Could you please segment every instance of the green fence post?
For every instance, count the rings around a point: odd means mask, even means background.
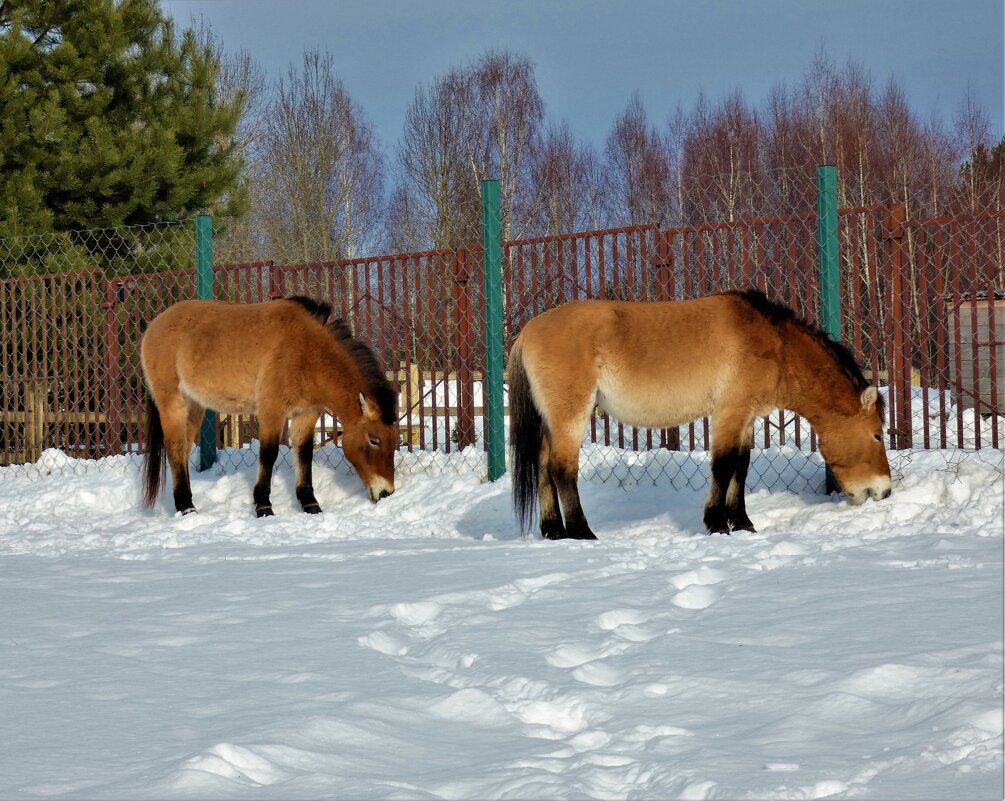
[[[841,341],[841,320],[840,275],[836,165],[821,165],[816,168],[817,198],[817,230],[820,321],[821,327],[836,343]],[[825,467],[825,494],[840,490],[830,468]]]
[[[501,234],[499,188],[498,180],[486,180],[481,182],[482,210],[482,236],[485,294],[485,333],[486,355],[485,396],[483,400],[485,419],[484,424],[488,455],[488,479],[493,482],[505,473],[505,430],[503,397],[504,365],[502,315]]]
[[[213,299],[212,217],[208,215],[197,215],[195,222],[196,279],[196,297],[200,299]],[[213,466],[217,459],[216,445],[217,441],[217,415],[215,411],[206,409],[199,435],[199,470],[204,471]]]

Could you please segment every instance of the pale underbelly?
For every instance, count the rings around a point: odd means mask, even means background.
[[[226,384],[209,385],[204,382],[182,380],[179,385],[184,396],[205,408],[226,414],[257,414],[258,400],[252,388],[240,386],[234,383]]]
[[[667,388],[663,391],[640,392],[635,394],[605,391],[601,387],[597,392],[597,405],[613,418],[625,424],[640,427],[666,427],[684,424],[713,412],[715,405],[712,394],[709,390],[700,391],[686,388]]]

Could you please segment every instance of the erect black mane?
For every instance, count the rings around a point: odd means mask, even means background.
[[[393,424],[397,422],[397,394],[372,349],[365,343],[355,338],[348,324],[342,318],[336,318],[326,322],[326,327],[337,341],[344,347],[359,369],[366,386],[379,407],[382,421],[386,424]]]
[[[841,343],[835,341],[822,329],[801,318],[790,308],[770,299],[762,291],[751,289],[746,290],[733,290],[726,293],[737,296],[772,323],[777,326],[790,322],[818,341],[825,350],[830,354],[841,371],[859,392],[869,387],[870,383],[865,377],[860,366],[851,350]],[[885,421],[885,405],[883,396],[879,394],[877,401],[877,409]]]
[[[326,323],[332,312],[332,306],[327,302],[299,295],[294,295],[283,298],[286,300],[292,301],[300,305],[323,324]]]

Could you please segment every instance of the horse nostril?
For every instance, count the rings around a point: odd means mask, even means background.
[[[382,490],[379,494],[378,499],[382,499],[387,497],[391,494],[390,492],[386,490]]]
[[[892,493],[892,489],[891,488],[887,488],[881,495],[881,499],[885,499],[889,497]]]

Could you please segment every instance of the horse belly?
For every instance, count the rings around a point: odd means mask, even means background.
[[[241,382],[217,382],[200,378],[187,380],[183,375],[179,383],[182,393],[203,407],[227,414],[253,414],[257,412],[254,387],[245,385]]]
[[[625,424],[640,427],[665,427],[683,424],[711,413],[714,409],[714,387],[707,385],[696,385],[685,381],[654,386],[639,385],[630,388],[617,382],[601,381],[597,393],[597,404],[612,417]]]
[[[228,414],[256,414],[258,404],[258,385],[260,381],[260,371],[256,359],[245,353],[231,352],[217,344],[216,348],[185,349],[180,353],[177,366],[179,387],[184,395],[205,408]]]

